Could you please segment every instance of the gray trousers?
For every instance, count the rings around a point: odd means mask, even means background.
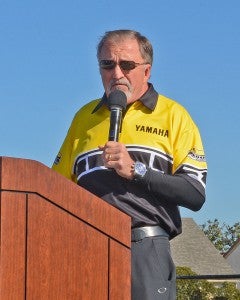
[[[171,257],[169,241],[167,237],[158,236],[156,237],[149,237],[137,242],[132,242],[131,256],[132,260],[132,300],[176,300],[176,273],[175,266]]]

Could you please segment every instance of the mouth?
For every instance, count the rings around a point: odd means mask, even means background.
[[[125,88],[123,89],[128,89],[128,86],[126,84],[116,83],[112,85],[111,88],[112,89],[120,89]]]

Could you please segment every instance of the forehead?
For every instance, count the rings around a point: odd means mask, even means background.
[[[138,58],[142,58],[141,51],[140,53],[139,45],[136,39],[128,38],[118,38],[120,39],[108,40],[106,41],[103,46],[100,53],[100,58],[113,58],[115,57],[123,59],[128,59],[133,58],[131,59]],[[108,56],[110,57],[105,57]]]

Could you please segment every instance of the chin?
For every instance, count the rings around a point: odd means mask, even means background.
[[[128,88],[124,85],[114,85],[113,87],[112,85],[111,91],[118,90],[120,90],[126,93],[128,92]]]
[[[131,98],[132,94],[129,90],[127,86],[123,85],[115,85],[113,86],[109,89],[106,91],[107,97],[108,97],[110,93],[116,90],[120,90],[126,94],[127,99],[127,103],[129,103],[129,99]]]

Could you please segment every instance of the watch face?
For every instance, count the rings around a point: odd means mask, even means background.
[[[141,173],[145,172],[145,165],[144,165],[141,163],[137,163],[136,166],[136,170],[139,172],[137,173],[143,174]]]
[[[145,174],[147,170],[145,165],[142,163],[137,161],[136,163],[135,161],[134,170],[134,177],[137,178],[142,178]]]

